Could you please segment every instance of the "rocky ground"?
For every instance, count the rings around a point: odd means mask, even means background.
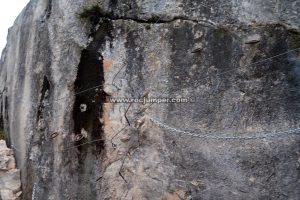
[[[20,170],[16,168],[16,165],[13,150],[8,148],[7,148],[6,144],[4,140],[0,140],[0,199],[3,200],[20,200],[21,194],[22,194],[21,189]]]

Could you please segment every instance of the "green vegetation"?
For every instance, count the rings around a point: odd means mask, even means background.
[[[152,16],[151,18],[146,21],[157,23],[158,21],[159,23],[160,17],[158,16]]]
[[[0,140],[5,140],[5,133],[3,129],[0,129]]]
[[[87,19],[85,18],[96,17],[100,17],[105,15],[105,14],[101,8],[97,5],[93,5],[93,6],[86,8],[84,8],[82,12],[79,14],[80,18]]]
[[[288,42],[291,47],[291,48],[295,49],[300,47],[299,45],[300,43],[300,32],[297,30],[289,30],[288,35]]]
[[[146,24],[145,27],[146,30],[150,30],[151,29],[151,25],[150,24]]]

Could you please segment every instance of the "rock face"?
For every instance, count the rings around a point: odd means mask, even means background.
[[[20,199],[21,193],[21,189],[20,170],[16,169],[16,165],[13,150],[8,148],[7,148],[6,144],[4,140],[0,140],[0,199],[3,200],[15,200]]]
[[[92,0],[47,0],[43,1],[31,0],[9,31],[7,46],[2,54],[0,66],[1,123],[8,136],[7,143],[15,150],[22,181],[23,199],[51,199],[55,200],[76,199],[284,199],[300,199],[300,138],[299,134],[300,62],[300,2],[296,0],[287,2],[282,0],[228,1],[138,0],[130,1],[104,0],[100,2]],[[122,98],[138,98],[143,97],[191,98],[189,103],[114,103]]]

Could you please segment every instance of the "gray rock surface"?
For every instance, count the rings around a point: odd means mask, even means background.
[[[168,0],[101,1],[85,0],[68,1],[64,0],[31,0],[9,31],[7,46],[2,54],[0,66],[1,120],[8,136],[7,142],[16,152],[17,164],[21,171],[23,199],[168,199],[300,199],[300,155],[299,134],[277,133],[300,127],[299,83],[300,51],[293,50],[300,47],[300,2],[296,0],[285,1],[263,0],[198,1]],[[195,102],[150,104],[132,103],[113,103],[107,100],[111,98],[137,98],[142,96],[179,98],[184,97],[192,98]],[[90,10],[96,4],[100,9]],[[276,55],[280,56],[265,60]]]

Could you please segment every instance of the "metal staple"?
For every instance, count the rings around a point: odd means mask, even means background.
[[[261,139],[265,139],[277,137],[282,137],[290,135],[298,135],[300,132],[300,128],[292,129],[290,129],[286,131],[276,132],[264,133],[258,133],[261,135],[245,136],[226,136],[208,135],[209,134],[202,135],[191,132],[180,130],[165,124],[156,119],[152,117],[150,117],[150,120],[154,123],[160,127],[170,131],[175,132],[180,134],[203,139],[207,139],[224,140],[246,140]]]

